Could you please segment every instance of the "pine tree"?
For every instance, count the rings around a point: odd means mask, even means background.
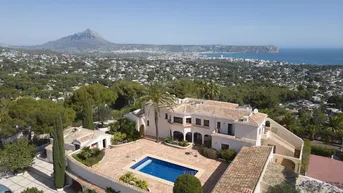
[[[89,100],[87,98],[84,103],[82,115],[83,119],[83,127],[89,129],[94,130],[93,117],[92,106]]]
[[[64,139],[63,132],[63,128],[61,116],[60,114],[55,121],[54,128],[53,152],[53,159],[54,177],[54,181],[56,188],[62,188],[64,187],[65,179],[65,171],[66,167],[65,158]]]

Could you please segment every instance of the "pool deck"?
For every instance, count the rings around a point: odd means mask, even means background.
[[[203,186],[203,192],[206,193],[211,192],[216,183],[224,172],[228,165],[227,163],[206,158],[199,154],[195,147],[193,147],[194,154],[190,155],[186,155],[186,152],[192,149],[192,147],[185,149],[180,149],[155,142],[148,139],[142,139],[134,143],[123,146],[105,150],[105,155],[103,159],[100,163],[93,167],[94,170],[105,175],[118,179],[130,170],[129,167],[146,156],[153,156],[174,163],[189,167],[193,169],[201,170],[201,172],[197,175]],[[172,183],[168,183],[164,180],[143,173],[136,171],[135,176],[148,182],[148,186],[153,192],[168,193],[172,193]],[[197,157],[193,156],[197,153]]]

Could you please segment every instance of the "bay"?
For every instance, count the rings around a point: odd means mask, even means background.
[[[325,65],[343,65],[343,48],[331,49],[295,49],[285,48],[283,49],[279,49],[279,53],[213,53],[203,54],[209,57],[228,57],[237,58],[252,59],[267,60],[272,61],[285,62],[297,64],[302,64]]]

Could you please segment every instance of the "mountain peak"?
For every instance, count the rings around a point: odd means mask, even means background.
[[[103,39],[98,33],[93,30],[92,30],[89,28],[88,28],[84,31],[80,32],[73,35],[71,35],[78,39],[80,38],[84,39],[82,38],[89,39],[96,39],[98,38]]]

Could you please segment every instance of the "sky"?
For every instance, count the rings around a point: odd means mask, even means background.
[[[97,32],[106,39],[115,43],[177,44],[215,44],[238,45],[275,45],[279,47],[304,48],[343,48],[343,0],[167,0],[71,0],[0,0],[0,43],[16,45],[33,45],[40,44],[82,31],[89,28]]]

